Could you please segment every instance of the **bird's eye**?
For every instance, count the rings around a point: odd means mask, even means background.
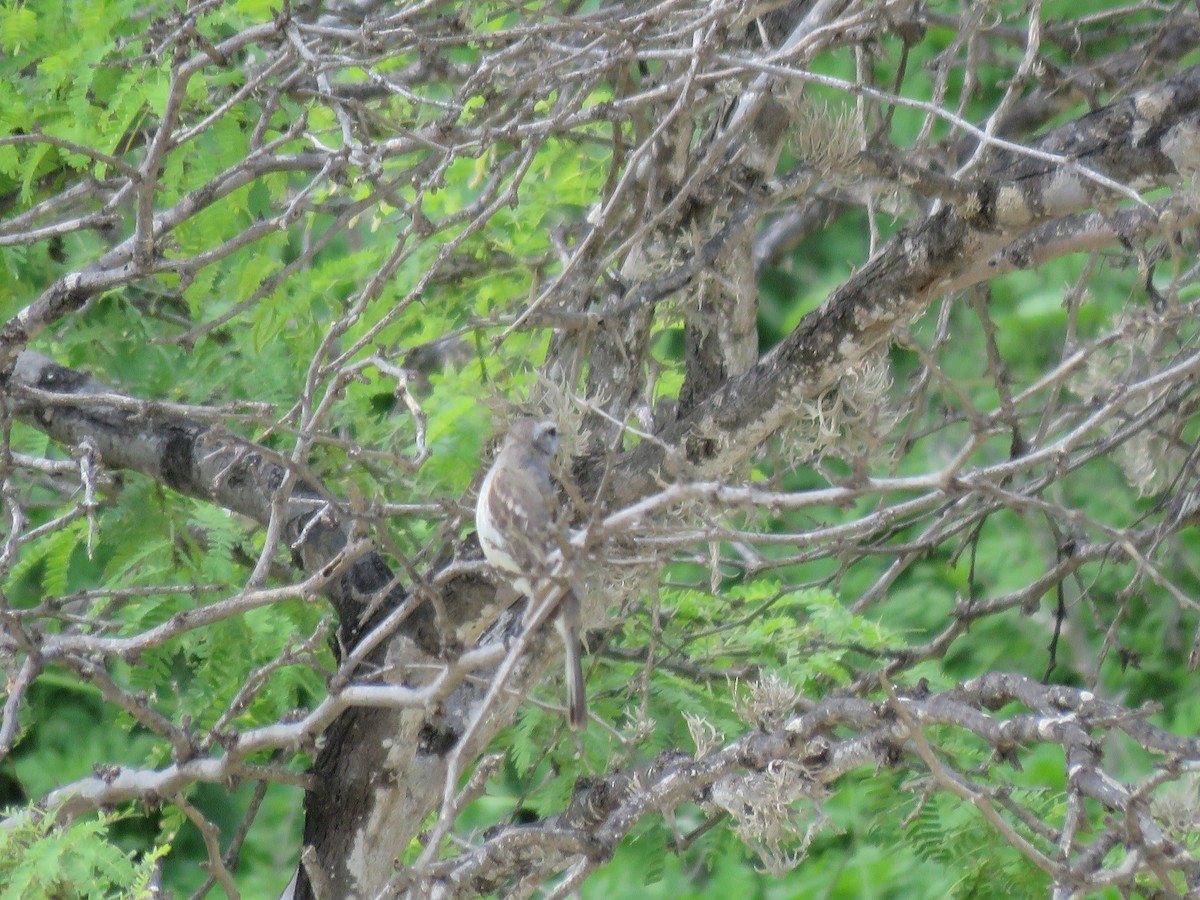
[[[553,438],[557,438],[558,434],[556,426],[550,425],[545,429],[545,434]]]

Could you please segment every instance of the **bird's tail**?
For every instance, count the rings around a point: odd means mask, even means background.
[[[556,619],[556,625],[564,644],[564,658],[568,716],[568,724],[572,730],[583,730],[587,722],[587,700],[582,667],[580,637],[581,620],[579,602],[573,592],[568,591],[562,600],[559,614]]]

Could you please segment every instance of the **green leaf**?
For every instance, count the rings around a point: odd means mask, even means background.
[[[23,203],[28,204],[33,200],[33,183],[36,178],[48,170],[49,166],[43,164],[53,149],[48,144],[35,144],[26,156],[24,165],[19,174],[21,182],[21,199]]]
[[[64,898],[121,896],[131,898],[149,897],[148,887],[157,870],[157,860],[170,850],[168,843],[158,846],[138,859],[109,838],[109,832],[125,815],[101,815],[91,820],[78,820],[66,827],[58,827],[54,816],[28,815],[21,825],[0,832],[0,900],[32,900],[36,898]]]
[[[0,47],[10,54],[17,55],[22,48],[37,39],[38,17],[29,4],[10,4],[0,11]]]
[[[67,592],[69,584],[69,569],[72,556],[79,545],[86,540],[87,522],[81,519],[74,522],[68,527],[56,533],[55,538],[48,546],[45,558],[47,564],[44,579],[45,588],[52,594],[61,596]]]
[[[22,549],[18,561],[10,568],[6,582],[7,586],[15,584],[30,574],[37,565],[45,563],[46,567],[41,580],[42,592],[54,595],[67,593],[71,555],[84,537],[87,527],[86,520],[78,519],[59,529],[43,536]]]

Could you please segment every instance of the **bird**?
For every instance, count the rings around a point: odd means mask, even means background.
[[[488,564],[505,576],[514,589],[533,600],[539,582],[548,576],[553,554],[560,548],[557,495],[551,475],[551,466],[559,447],[559,428],[551,418],[524,417],[512,422],[499,452],[481,484],[476,509],[476,533]],[[564,643],[568,720],[572,731],[586,727],[587,704],[583,678],[580,643],[581,613],[578,596],[569,587],[560,599],[554,623]]]

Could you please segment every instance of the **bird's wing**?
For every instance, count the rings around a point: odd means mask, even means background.
[[[493,476],[487,496],[488,515],[494,528],[506,538],[508,554],[520,568],[522,574],[533,574],[543,567],[547,558],[557,546],[553,538],[554,523],[552,514],[553,490],[551,485],[535,473],[522,468],[508,467]]]

